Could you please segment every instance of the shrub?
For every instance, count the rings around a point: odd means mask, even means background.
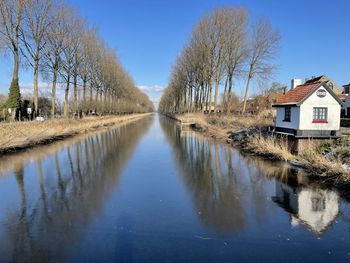
[[[11,83],[10,89],[9,92],[8,99],[6,103],[6,107],[8,108],[15,109],[19,109],[21,105],[21,97],[20,90],[19,86],[18,79],[13,79]]]

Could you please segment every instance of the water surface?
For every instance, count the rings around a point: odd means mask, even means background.
[[[350,207],[346,194],[309,180],[302,171],[281,163],[273,163],[249,156],[244,156],[231,147],[217,143],[194,132],[181,130],[174,121],[155,115],[121,127],[81,136],[0,158],[0,262],[166,262],[345,262],[350,260]]]

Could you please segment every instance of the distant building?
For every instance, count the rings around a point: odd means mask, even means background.
[[[329,79],[324,81],[325,75],[314,79],[306,81],[304,84],[291,89],[273,105],[277,110],[276,117],[275,132],[291,135],[297,138],[323,138],[338,137],[339,135],[340,123],[340,114],[343,103],[341,99],[337,96],[339,90]]]
[[[350,82],[349,84],[343,85],[343,89],[344,87],[343,92],[343,93],[348,95],[350,92]]]
[[[346,117],[350,118],[350,95],[349,97],[350,89],[350,82],[349,84],[343,85],[344,90],[343,91],[342,98],[344,102],[344,107],[342,109],[342,117]]]
[[[314,77],[310,78],[312,79],[306,80],[304,84],[309,84],[317,82],[324,82],[328,85],[330,89],[332,89],[335,94],[341,94],[343,93],[341,88],[333,81],[330,79],[325,75],[320,75],[322,76]]]
[[[204,103],[203,112],[205,113],[214,112],[215,107],[214,102],[210,103],[212,104],[205,105]],[[218,104],[217,103],[216,109],[215,111],[217,112],[221,112],[221,106]]]
[[[271,110],[274,103],[275,104],[284,94],[282,93],[275,93],[275,92],[265,96],[257,96],[253,98],[250,98],[247,100],[246,113],[253,115],[255,115],[263,111],[267,110]]]
[[[301,224],[305,225],[308,229],[317,235],[321,235],[335,220],[339,213],[339,195],[335,191],[320,189],[319,188],[315,189],[302,186],[292,186],[276,181],[276,190],[273,200],[291,215],[291,224],[294,226]]]
[[[338,94],[338,96],[343,103],[341,110],[341,117],[348,117],[346,116],[350,117],[349,115],[350,113],[350,100],[348,100],[348,94]]]

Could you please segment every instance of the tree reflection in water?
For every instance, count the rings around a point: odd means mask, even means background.
[[[89,137],[81,136],[18,154],[6,157],[6,161],[0,163],[0,170],[4,178],[10,176],[11,169],[16,180],[20,199],[19,209],[12,207],[5,218],[0,218],[3,222],[7,222],[0,231],[0,236],[4,235],[4,239],[0,240],[0,253],[4,256],[13,251],[8,257],[14,262],[30,261],[35,262],[44,262],[50,260],[63,261],[78,240],[84,236],[84,230],[89,224],[94,215],[98,214],[105,199],[118,183],[121,172],[134,152],[135,148],[142,136],[146,134],[152,122],[150,117],[143,120],[126,125],[119,128],[103,132]],[[33,183],[33,169],[37,174],[37,184]],[[27,196],[37,196],[36,200],[27,200]],[[31,186],[26,187],[26,177]],[[32,163],[37,163],[36,167],[32,167]],[[57,184],[52,184],[54,178]]]
[[[232,164],[232,155],[230,149],[224,147],[220,147],[211,141],[202,139],[198,136],[187,135],[188,132],[183,132],[170,121],[161,117],[160,121],[163,130],[173,148],[175,158],[181,173],[182,178],[192,197],[195,206],[196,212],[205,225],[209,226],[218,231],[233,231],[241,229],[246,225],[246,216],[241,198],[243,189],[239,187],[241,179],[237,175]]]
[[[337,191],[330,189],[326,189],[321,185],[309,181],[301,169],[292,169],[288,164],[271,162],[250,156],[244,156],[228,146],[220,145],[212,140],[205,138],[200,134],[182,130],[167,119],[161,118],[161,125],[169,142],[173,146],[174,155],[180,169],[182,178],[192,197],[197,214],[203,223],[217,231],[227,232],[241,230],[247,225],[249,217],[253,215],[256,220],[265,221],[268,215],[271,198],[290,215],[291,224],[295,225],[301,223],[314,233],[318,235],[324,232],[337,217],[339,210],[339,197]],[[275,187],[270,189],[273,185],[268,181],[275,181]],[[290,199],[286,196],[295,196]]]

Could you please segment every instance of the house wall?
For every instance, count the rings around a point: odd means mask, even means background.
[[[316,95],[317,91],[316,91],[300,105],[300,123],[299,130],[339,130],[340,126],[340,118],[341,106],[335,98],[326,90],[326,97],[319,97]],[[328,107],[328,123],[313,123],[313,107]],[[318,88],[325,90],[323,87]]]
[[[277,107],[276,116],[276,127],[286,128],[291,129],[299,129],[300,114],[299,113],[299,107],[294,106],[292,107],[291,108],[291,121],[289,122],[282,121],[284,120],[285,112],[285,107]]]
[[[345,102],[345,103],[344,107],[346,116],[349,117],[350,113],[350,111],[348,111],[348,108],[350,108],[350,96],[348,96]]]

